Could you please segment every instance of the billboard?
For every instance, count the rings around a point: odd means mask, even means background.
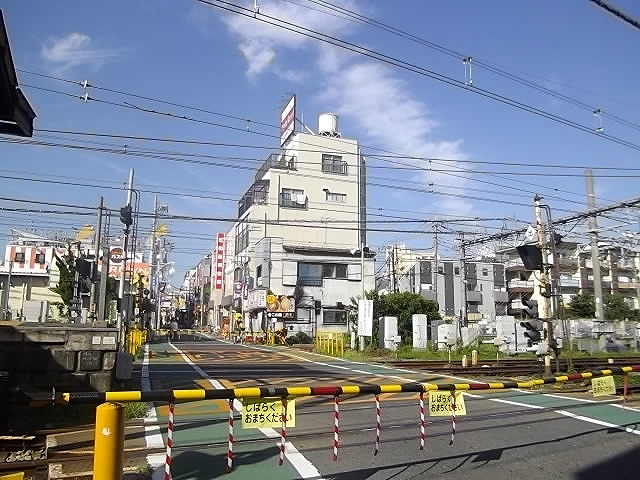
[[[216,239],[215,257],[214,264],[214,289],[219,290],[223,289],[223,281],[224,259],[224,249],[225,233],[218,233]]]
[[[295,107],[296,99],[295,95],[293,95],[281,113],[280,133],[281,147],[285,144],[289,138],[293,133],[295,129],[295,123],[296,109]]]
[[[272,319],[278,319],[291,320],[295,319],[295,298],[284,295],[277,296],[269,293],[266,298],[266,305],[267,309],[266,313],[266,317]]]

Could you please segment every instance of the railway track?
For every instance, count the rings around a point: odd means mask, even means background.
[[[477,366],[462,367],[460,361],[450,363],[445,360],[389,360],[375,362],[394,367],[441,373],[490,376],[507,375],[535,375],[544,373],[544,363],[536,359],[520,359],[506,358],[504,359],[479,361]],[[640,356],[613,357],[613,364],[607,358],[580,358],[572,360],[572,370],[578,371],[602,369],[612,366],[623,366],[640,364]],[[567,372],[569,366],[567,358],[559,358],[559,371]],[[556,370],[556,361],[552,359],[552,368]]]

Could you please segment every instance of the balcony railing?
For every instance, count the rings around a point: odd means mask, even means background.
[[[508,288],[522,288],[533,289],[534,285],[533,281],[521,280],[509,280],[508,283]]]
[[[257,171],[255,177],[256,180],[261,180],[269,169],[296,170],[297,168],[297,158],[293,155],[285,155],[281,153],[274,153],[269,155],[265,161]]]
[[[243,196],[238,203],[238,217],[241,217],[253,204],[261,204],[263,205],[268,203],[268,195],[269,183],[268,181],[258,180],[253,184]]]

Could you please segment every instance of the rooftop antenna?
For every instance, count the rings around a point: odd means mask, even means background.
[[[304,114],[302,111],[301,116],[301,118],[300,119],[296,118],[296,122],[297,120],[303,128],[305,130],[310,134],[312,135],[316,135],[316,133],[304,123]]]
[[[259,0],[254,0],[254,19],[260,12],[260,7]]]

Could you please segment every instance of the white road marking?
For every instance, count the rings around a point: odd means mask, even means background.
[[[286,452],[286,457],[291,464],[298,472],[303,479],[325,480],[315,466],[299,452],[292,442],[286,442],[285,446]],[[202,378],[206,380],[216,389],[226,389],[219,381],[212,378],[197,365],[184,353],[174,345],[170,345],[178,352],[182,359],[196,371]],[[280,434],[275,430],[271,428],[260,428],[259,431],[269,438],[280,438]],[[238,399],[234,399],[233,405],[237,412],[242,412],[242,404]]]
[[[144,426],[145,434],[145,444],[148,449],[158,449],[164,447],[164,442],[158,422],[155,407],[152,406],[145,417],[143,422],[153,424]],[[152,469],[152,480],[162,480],[164,477],[164,465],[166,457],[162,452],[161,454],[150,454],[146,456],[147,462]],[[149,373],[149,344],[145,345],[144,357],[141,372],[141,387],[142,391],[151,390],[151,385]]]
[[[640,435],[640,430],[622,426],[616,424],[579,415],[568,411],[560,410],[554,410],[555,413],[586,422],[610,428],[615,428],[625,432]]]

